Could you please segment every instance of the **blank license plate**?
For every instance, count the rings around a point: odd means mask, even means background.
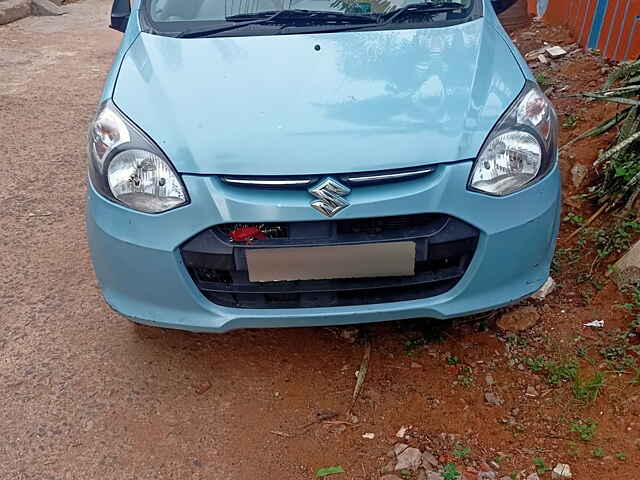
[[[308,247],[261,249],[247,249],[246,254],[250,282],[256,282],[307,280],[401,276],[414,276],[415,256],[415,242],[393,242],[372,244]]]

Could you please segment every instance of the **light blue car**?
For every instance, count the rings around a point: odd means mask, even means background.
[[[94,267],[104,296],[110,307],[139,323],[195,331],[222,332],[238,328],[349,324],[423,317],[441,319],[468,315],[511,304],[537,291],[548,278],[559,224],[560,198],[556,114],[495,15],[514,1],[477,0],[411,2],[404,0],[193,0],[115,0],[111,25],[125,34],[106,83],[98,111],[90,127],[87,226]]]

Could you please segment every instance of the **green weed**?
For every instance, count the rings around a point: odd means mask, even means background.
[[[562,125],[567,128],[571,128],[575,127],[578,121],[577,117],[571,114],[565,114],[565,119]]]
[[[459,357],[455,356],[457,355],[450,354],[446,359],[447,364],[450,365],[457,365],[460,361]]]
[[[547,466],[543,458],[539,457],[536,457],[531,460],[533,464],[536,468],[536,472],[537,470],[538,474],[542,475],[546,472],[551,470],[551,467]]]
[[[449,463],[443,467],[443,479],[446,480],[457,480],[460,476],[461,475],[458,471],[456,465],[452,463]]]
[[[592,440],[596,432],[597,428],[597,423],[593,422],[590,418],[586,420],[578,420],[573,423],[570,428],[573,433],[577,433],[581,441],[587,442]]]
[[[596,371],[593,376],[587,379],[582,379],[579,375],[575,377],[572,389],[574,396],[580,403],[585,404],[591,403],[595,401],[604,387],[604,376],[600,371]]]
[[[469,457],[471,453],[471,449],[460,444],[456,444],[453,449],[453,455],[457,458],[462,460],[467,458]]]

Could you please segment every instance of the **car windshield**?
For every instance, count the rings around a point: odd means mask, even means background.
[[[481,2],[477,0],[429,0],[425,1],[407,0],[143,0],[143,30],[151,33],[185,37],[264,35],[349,30],[373,30],[399,28],[422,28],[461,23],[478,17]]]

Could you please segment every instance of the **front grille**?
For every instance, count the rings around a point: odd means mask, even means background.
[[[218,305],[239,308],[302,308],[361,305],[402,301],[432,297],[446,292],[455,286],[468,268],[476,248],[479,234],[478,230],[456,218],[437,214],[416,215],[308,222],[270,223],[253,225],[241,224],[228,224],[215,226],[200,233],[181,247],[182,257],[191,277],[204,296]],[[416,245],[416,259],[414,276],[268,282],[250,282],[245,254],[248,249],[266,247],[272,248],[388,242],[391,241],[413,241]],[[232,241],[230,232],[247,227],[257,227],[266,235],[241,243]]]
[[[433,173],[438,167],[433,165],[378,171],[372,171],[347,174],[335,174],[331,175],[347,185],[354,186],[376,185],[376,184],[397,182],[413,180],[421,178]],[[240,176],[233,175],[229,176],[221,176],[220,179],[224,182],[235,186],[257,188],[276,188],[280,189],[301,188],[307,188],[311,185],[321,180],[322,176],[313,175],[283,176]]]

